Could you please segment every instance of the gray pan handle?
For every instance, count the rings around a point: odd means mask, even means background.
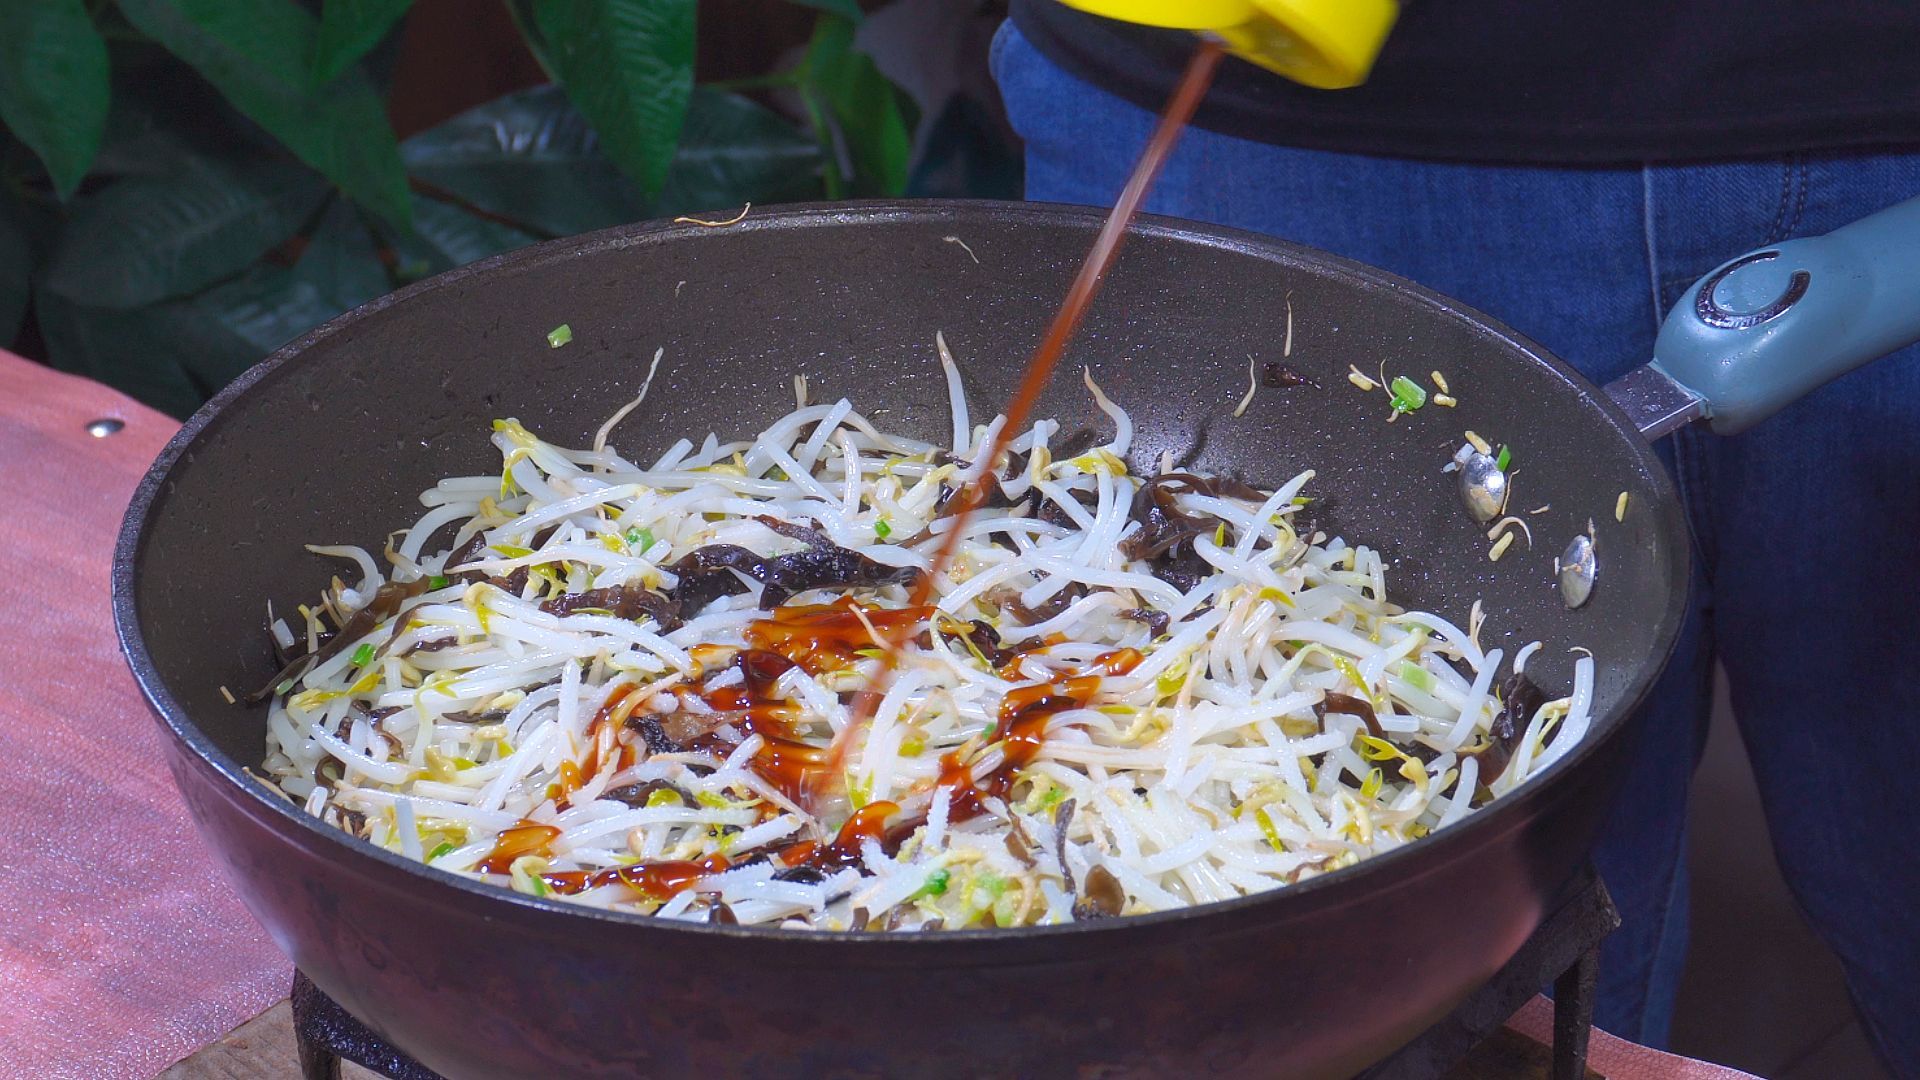
[[[1715,433],[1730,435],[1744,430],[1829,381],[1920,339],[1920,197],[1897,204],[1826,235],[1786,241],[1730,260],[1694,284],[1669,313],[1656,339],[1653,362],[1608,385],[1605,390],[1649,438],[1658,438],[1697,418],[1708,418]]]

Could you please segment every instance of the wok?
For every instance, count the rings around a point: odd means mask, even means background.
[[[167,761],[198,824],[253,913],[316,985],[401,1049],[449,1077],[672,1075],[1349,1075],[1410,1040],[1510,958],[1588,851],[1623,759],[1625,729],[1675,641],[1688,575],[1686,531],[1673,487],[1643,437],[1705,412],[1726,430],[1749,423],[1819,382],[1920,334],[1911,252],[1920,248],[1920,202],[1819,240],[1792,242],[1731,264],[1678,308],[1653,367],[1622,380],[1618,405],[1530,341],[1426,289],[1353,262],[1246,233],[1148,217],[1140,222],[1062,369],[1086,366],[1137,421],[1134,457],[1273,483],[1313,466],[1317,527],[1384,550],[1397,600],[1463,621],[1476,598],[1486,605],[1488,646],[1549,642],[1528,670],[1552,692],[1570,685],[1570,645],[1590,646],[1598,661],[1594,729],[1585,744],[1508,799],[1421,842],[1281,891],[1184,911],[1055,927],[913,935],[838,935],[654,921],[519,895],[412,863],[318,824],[243,772],[263,756],[263,711],[228,704],[218,688],[255,688],[274,671],[262,611],[310,599],[337,567],[302,550],[304,542],[368,544],[418,515],[416,494],[442,476],[497,470],[488,421],[514,415],[546,439],[578,446],[635,390],[656,347],[667,357],[648,399],[614,441],[644,459],[683,435],[751,433],[792,407],[791,375],[807,374],[816,400],[842,394],[892,427],[936,439],[949,423],[933,334],[942,329],[964,368],[977,415],[1005,398],[1100,223],[1092,210],[1023,204],[917,202],[760,210],[727,229],[648,223],[533,247],[436,277],[347,314],[279,350],[199,411],[165,449],[136,493],[120,538],[114,573],[115,623],[135,676],[166,732]],[[1443,466],[1466,428],[1514,447],[1517,491],[1536,540],[1495,563]],[[1443,371],[1460,403],[1387,423],[1383,398],[1347,385],[1348,365],[1373,373]],[[1600,578],[1591,602],[1570,612],[1555,587],[1553,555],[1595,520]],[[1291,364],[1320,385],[1260,390],[1243,418],[1230,413],[1248,385],[1248,357],[1274,358],[1286,333],[1288,296],[1295,324]],[[1061,417],[1065,432],[1102,423],[1076,378],[1060,377],[1036,414]],[[545,334],[564,321],[574,342],[550,349]]]

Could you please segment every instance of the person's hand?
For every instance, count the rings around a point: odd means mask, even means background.
[[[1216,37],[1232,53],[1306,86],[1327,89],[1353,87],[1364,81],[1398,14],[1398,0],[1061,0],[1072,7],[1114,19],[1158,27],[1190,30]]]

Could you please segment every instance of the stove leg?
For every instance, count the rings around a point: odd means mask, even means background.
[[[341,1069],[339,1057],[325,1046],[302,1037],[298,1037],[298,1051],[302,1080],[341,1080]]]
[[[1584,1080],[1587,1074],[1587,1060],[1595,994],[1597,989],[1598,947],[1588,951],[1570,968],[1556,979],[1554,988],[1553,1059],[1551,1077],[1555,1080]]]

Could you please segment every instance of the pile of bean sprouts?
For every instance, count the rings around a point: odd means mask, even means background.
[[[1130,418],[1087,380],[1112,436],[1084,453],[1056,456],[1057,422],[1037,421],[995,466],[1002,496],[968,520],[955,564],[935,582],[936,609],[822,801],[794,797],[755,768],[763,737],[721,722],[701,749],[650,748],[633,719],[711,711],[699,695],[742,677],[727,661],[763,610],[757,581],[664,629],[653,617],[541,610],[555,596],[623,585],[672,594],[677,560],[706,545],[733,544],[770,558],[803,546],[762,519],[801,524],[885,567],[926,568],[952,518],[942,513],[1003,423],[974,424],[946,350],[952,439],[942,446],[884,431],[846,400],[800,405],[750,440],[680,440],[644,467],[604,444],[573,451],[543,441],[511,419],[494,424],[501,474],[446,478],[419,496],[426,512],[377,556],[357,546],[310,549],[357,563],[358,581],[335,580],[321,604],[271,626],[283,649],[315,652],[386,584],[412,584],[398,608],[272,690],[264,768],[272,784],[311,813],[404,857],[534,895],[555,895],[568,872],[697,863],[698,880],[652,891],[605,873],[564,900],[666,918],[837,930],[1023,926],[1170,909],[1276,889],[1415,841],[1513,790],[1579,743],[1588,729],[1594,661],[1576,660],[1572,693],[1516,718],[1498,776],[1481,775],[1502,703],[1495,683],[1505,657],[1440,615],[1395,607],[1377,550],[1295,527],[1314,473],[1304,470],[1257,499],[1184,492],[1180,509],[1221,523],[1189,542],[1209,573],[1182,589],[1122,551],[1135,529]],[[1039,753],[977,815],[961,821],[943,761],[985,777],[1006,761],[995,723],[1010,687],[1091,674],[1099,681],[1086,705],[1051,715]],[[788,670],[777,683],[808,743],[824,747],[850,723],[852,697],[880,665],[874,648],[838,671]],[[868,836],[842,864],[808,870],[794,853],[831,842],[851,813],[886,801],[911,831],[890,844]],[[791,605],[852,601],[866,612],[906,606],[907,585],[797,593]],[[1017,658],[997,666],[948,629],[981,620]],[[531,825],[546,839],[489,872],[482,866]],[[1106,674],[1100,660],[1130,648],[1139,655],[1124,673]],[[1329,694],[1369,704],[1372,717],[1326,708]]]

